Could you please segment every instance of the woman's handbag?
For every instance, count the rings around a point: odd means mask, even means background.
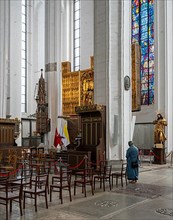
[[[131,162],[131,167],[134,168],[138,168],[139,166],[138,161],[134,161],[136,162]]]

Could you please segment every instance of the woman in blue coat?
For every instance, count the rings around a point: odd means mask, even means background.
[[[129,182],[134,183],[136,183],[138,179],[139,170],[139,166],[135,167],[131,167],[133,166],[132,164],[133,162],[137,162],[137,165],[139,165],[138,152],[139,154],[138,148],[135,146],[134,145],[132,141],[129,141],[128,143],[129,147],[126,153],[127,163],[127,177],[129,181]]]

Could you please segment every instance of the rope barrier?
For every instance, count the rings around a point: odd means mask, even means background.
[[[3,177],[12,175],[18,172],[23,166],[23,163],[22,165],[13,171],[6,173],[0,173],[0,177],[1,175]]]
[[[18,167],[18,168],[13,171],[6,173],[0,173],[0,176],[3,177],[15,174],[16,173],[25,165],[23,163],[22,165]],[[148,149],[149,153],[148,155],[144,155],[142,151],[142,150],[139,151],[139,155],[144,157],[147,156],[153,156],[157,158],[158,160],[162,159],[156,155],[152,150],[149,150]],[[80,167],[86,159],[88,159],[87,155],[85,155],[83,159],[77,164],[73,166],[68,167],[71,169],[74,169]],[[63,161],[61,157],[59,158],[61,159],[59,159],[53,163],[53,167],[54,166],[59,162],[62,163],[62,166],[66,166],[66,165]],[[166,154],[166,158],[170,156],[171,154],[171,165],[172,167],[173,157],[173,151],[170,152],[170,154],[169,152],[167,156]],[[96,163],[90,162],[89,163],[93,165],[97,165]],[[25,164],[29,164],[27,165],[32,166],[32,164],[26,162]],[[50,166],[47,167],[50,168],[52,167],[52,165],[51,163]]]
[[[151,150],[145,149],[145,153],[147,151],[149,151],[148,155],[144,155],[144,154],[141,149],[139,152],[139,156],[144,158],[148,156],[150,156],[150,164],[151,162],[151,156],[153,156],[159,160],[162,160],[160,159],[162,158],[157,155]],[[172,167],[173,159],[173,151],[169,152],[166,156],[165,154],[165,159],[169,157],[171,154],[171,165]]]

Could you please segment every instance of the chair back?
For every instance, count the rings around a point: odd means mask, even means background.
[[[126,175],[127,165],[127,163],[125,162],[123,163],[122,164],[121,171],[121,175]]]
[[[1,200],[1,196],[7,199],[14,197],[17,198],[22,198],[22,192],[23,188],[22,184],[18,183],[17,183],[13,180],[7,179],[6,181],[4,180],[5,181],[0,183],[2,184],[0,188],[1,193],[2,191],[6,194],[2,195],[4,194],[0,194],[0,198]],[[0,204],[4,204],[2,203],[0,202]],[[5,187],[2,187],[3,186]]]
[[[104,173],[104,170],[105,166],[109,163],[105,160],[103,160],[99,162],[99,171],[100,173]]]
[[[9,179],[9,174],[7,173],[0,173],[0,186],[2,182],[2,184],[5,182]],[[1,177],[1,175],[2,175],[2,176]]]
[[[111,165],[106,165],[105,164],[104,169],[103,175],[106,177],[110,177],[111,173],[112,167]]]
[[[48,183],[48,174],[39,174],[41,175],[36,175],[36,178],[33,180],[32,178],[32,182],[36,183],[35,184],[35,191],[36,193],[38,189],[39,190],[46,191],[47,193]]]
[[[83,175],[82,177],[85,183],[86,180],[86,182],[92,180],[93,178],[93,168],[85,168],[87,169],[83,169]]]

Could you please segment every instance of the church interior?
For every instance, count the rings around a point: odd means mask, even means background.
[[[103,161],[111,167],[122,166],[126,161],[126,153],[129,147],[127,142],[132,141],[139,151],[140,161],[148,160],[149,165],[166,167],[170,161],[172,168],[173,154],[173,67],[173,1],[167,0],[0,0],[0,117],[0,179],[16,177],[19,171],[22,175],[27,165],[37,173],[47,166],[49,174],[62,168],[61,164],[68,164],[72,169],[66,173],[69,179],[81,169],[92,168],[97,176]],[[87,217],[75,216],[74,219],[87,219]],[[33,219],[44,219],[43,216],[34,216]],[[54,189],[53,181],[49,191]],[[96,216],[96,219],[104,219],[104,216],[100,217]],[[108,215],[108,219],[117,219]],[[66,219],[61,216],[54,219]],[[21,215],[17,210],[18,220]],[[74,185],[79,183],[75,178]],[[0,211],[2,205],[0,195]],[[10,218],[6,211],[6,219]],[[113,182],[113,176],[110,171],[111,178]],[[24,214],[22,219],[27,219]]]

